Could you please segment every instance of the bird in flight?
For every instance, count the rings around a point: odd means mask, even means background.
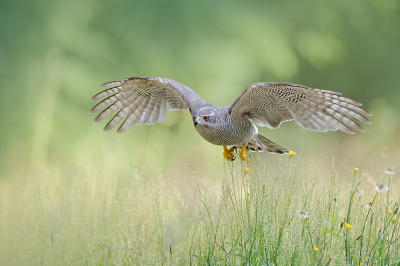
[[[171,79],[156,77],[134,77],[106,83],[100,86],[107,89],[92,97],[91,101],[103,100],[93,107],[89,113],[94,113],[103,110],[93,121],[100,122],[119,109],[117,114],[105,126],[104,131],[110,130],[125,118],[116,132],[122,133],[134,125],[146,124],[151,125],[165,120],[168,110],[177,110],[190,111],[195,129],[204,139],[213,144],[223,146],[225,159],[234,160],[234,150],[240,149],[239,156],[243,161],[247,159],[249,150],[254,151],[282,154],[287,154],[288,150],[260,133],[255,124],[272,128],[278,128],[282,122],[294,120],[300,125],[310,130],[322,132],[340,130],[350,134],[354,133],[353,129],[365,131],[354,119],[358,120],[367,124],[372,124],[365,116],[372,116],[369,112],[362,108],[362,104],[349,98],[342,96],[340,92],[310,88],[298,84],[272,82],[264,83],[260,82],[251,84],[235,101],[231,106],[219,107],[199,97],[191,88]]]

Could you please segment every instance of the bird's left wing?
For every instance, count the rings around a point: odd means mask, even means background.
[[[363,104],[343,96],[338,92],[310,88],[300,85],[288,83],[270,83],[254,83],[249,86],[230,107],[230,112],[240,115],[252,120],[258,125],[273,128],[279,127],[282,122],[294,120],[300,125],[310,130],[325,132],[329,130],[334,131],[338,129],[347,133],[354,134],[353,128],[361,131],[365,131],[353,118],[368,124],[372,123],[364,116],[371,116],[369,112],[360,107]]]
[[[119,111],[109,122],[104,129],[106,131],[110,130],[122,120],[125,119],[117,131],[119,133],[123,132],[135,125],[145,124],[150,125],[164,121],[168,110],[192,110],[210,104],[201,98],[190,88],[176,81],[167,78],[149,77],[134,77],[120,81],[116,81],[105,83],[101,87],[109,88],[91,97],[92,101],[104,99],[91,109],[89,113],[95,113],[105,108],[95,119],[94,122],[99,122],[106,118],[117,110]]]

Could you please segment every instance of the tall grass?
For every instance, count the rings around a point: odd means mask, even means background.
[[[5,265],[213,265],[347,265],[388,265],[400,262],[398,199],[393,199],[390,193],[394,188],[388,175],[383,178],[390,191],[378,193],[362,176],[362,171],[325,169],[318,165],[307,165],[301,162],[301,156],[285,157],[281,166],[268,166],[263,164],[255,154],[248,162],[225,162],[222,187],[217,194],[208,189],[201,178],[188,173],[187,181],[191,187],[194,200],[184,202],[177,184],[165,184],[161,177],[143,178],[133,166],[128,173],[112,171],[98,165],[72,170],[55,165],[43,172],[29,173],[24,177],[16,177],[0,182],[0,264]],[[348,182],[341,184],[339,175],[346,175]]]

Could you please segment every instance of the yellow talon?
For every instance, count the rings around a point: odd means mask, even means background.
[[[229,160],[233,161],[234,159],[233,150],[234,152],[234,147],[232,147],[228,150],[225,145],[224,147],[223,145],[224,150],[223,154],[226,159]]]
[[[244,144],[241,148],[241,153],[240,151],[239,156],[243,162],[244,161],[248,158],[248,150]]]

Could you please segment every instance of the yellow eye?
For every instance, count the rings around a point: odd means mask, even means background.
[[[204,121],[208,121],[209,120],[209,116],[204,116],[203,119]]]

